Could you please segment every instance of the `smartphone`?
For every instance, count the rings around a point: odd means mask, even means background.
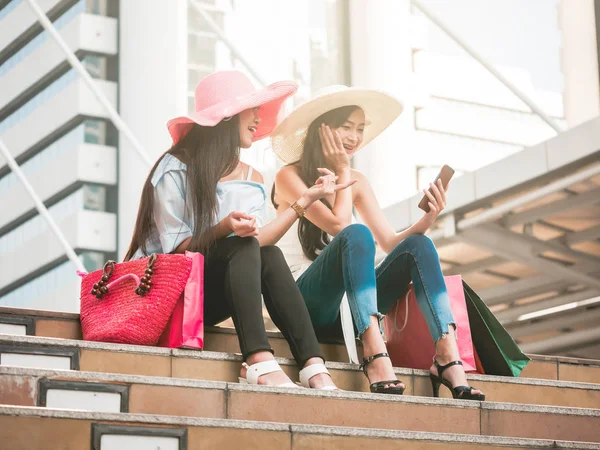
[[[450,180],[455,172],[450,166],[444,165],[435,179],[433,184],[437,184],[438,179],[441,179],[444,189],[446,189]],[[427,195],[424,196],[417,206],[425,212],[429,212],[430,208],[429,207],[429,203],[430,201]],[[430,187],[429,192],[433,193]]]

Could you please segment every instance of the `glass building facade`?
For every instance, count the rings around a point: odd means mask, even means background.
[[[49,174],[48,169],[56,161],[78,158],[77,149],[88,144],[98,146],[115,145],[113,132],[111,138],[111,126],[107,121],[85,115],[87,99],[72,88],[81,81],[75,70],[64,63],[47,74],[42,73],[32,86],[18,85],[1,87],[17,90],[23,90],[23,94],[0,106],[0,139],[23,124],[51,118],[53,112],[43,109],[52,100],[72,105],[72,93],[77,92],[78,114],[57,130],[46,130],[41,138],[23,152],[14,155],[27,178],[35,184],[37,180],[38,193],[45,202],[52,217],[59,224],[74,220],[78,211],[96,211],[111,214],[116,208],[115,187],[79,179],[78,174],[67,172],[79,170],[75,165],[58,169],[58,173]],[[78,310],[78,279],[71,264],[63,254],[57,254],[49,260],[36,260],[35,250],[27,266],[30,270],[0,279],[0,305],[74,311]],[[30,204],[28,207],[18,208],[17,213],[5,215],[0,222],[0,264],[9,264],[9,260],[18,257],[45,238],[55,239],[46,222]],[[0,84],[14,72],[35,63],[36,52],[53,41],[49,34],[40,28],[36,34],[15,32],[8,52],[0,48]],[[106,16],[109,0],[57,1],[54,10],[62,11],[52,22],[60,32],[84,15]],[[0,200],[9,202],[13,196],[22,194],[22,187],[15,174],[9,171],[2,159],[0,165]],[[82,63],[94,79],[107,81],[107,64],[112,56],[80,52]],[[114,253],[88,248],[75,248],[87,271],[99,269],[107,257],[114,257]],[[13,0],[0,10],[0,24],[16,25],[11,20],[18,8],[28,8],[27,2]],[[44,181],[50,178],[75,179],[75,182],[60,186],[60,182],[53,181],[48,184],[59,186],[58,192],[47,198]],[[11,143],[18,148],[20,142],[19,137]],[[85,223],[77,223],[77,226],[85,227]]]

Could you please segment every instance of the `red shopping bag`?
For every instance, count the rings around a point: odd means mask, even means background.
[[[186,256],[192,259],[192,268],[185,288],[178,300],[171,317],[159,341],[159,346],[163,347],[176,348],[182,347],[199,349],[203,349],[204,332],[204,257],[201,253],[186,252]]]
[[[411,284],[407,295],[399,300],[386,316],[384,322],[385,332],[387,339],[387,348],[394,366],[401,367],[427,370],[431,367],[435,353],[435,348],[425,320],[417,304],[413,285]],[[470,372],[478,372],[474,352],[467,309],[461,275],[444,277],[450,300],[450,305],[457,327],[458,344],[459,352],[465,371]]]

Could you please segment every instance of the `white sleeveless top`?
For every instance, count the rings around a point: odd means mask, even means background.
[[[281,250],[294,277],[297,280],[310,265],[313,262],[305,256],[298,236],[298,230],[299,220],[296,220],[282,238],[278,241],[277,245]]]

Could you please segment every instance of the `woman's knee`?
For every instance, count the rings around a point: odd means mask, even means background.
[[[438,256],[436,247],[432,240],[427,236],[420,234],[413,234],[406,238],[402,243],[410,248],[413,253],[424,255],[433,255]]]
[[[336,236],[345,241],[352,244],[354,246],[360,246],[365,249],[375,251],[375,243],[373,235],[370,229],[366,226],[362,224],[351,224],[345,228]]]
[[[280,248],[274,245],[270,245],[268,246],[264,246],[260,248],[261,262],[261,275],[264,280],[270,277],[277,277],[281,283],[285,279],[291,284],[293,284],[295,290],[295,283],[283,253]]]
[[[281,262],[285,263],[285,258],[282,251],[278,246],[274,245],[269,245],[260,247],[260,253],[262,262],[269,262],[267,263],[276,262]]]
[[[254,237],[245,237],[243,238],[237,237],[226,238],[229,239],[237,239],[235,246],[230,258],[249,260],[247,261],[254,261],[260,263],[260,259],[261,255],[259,241]]]

